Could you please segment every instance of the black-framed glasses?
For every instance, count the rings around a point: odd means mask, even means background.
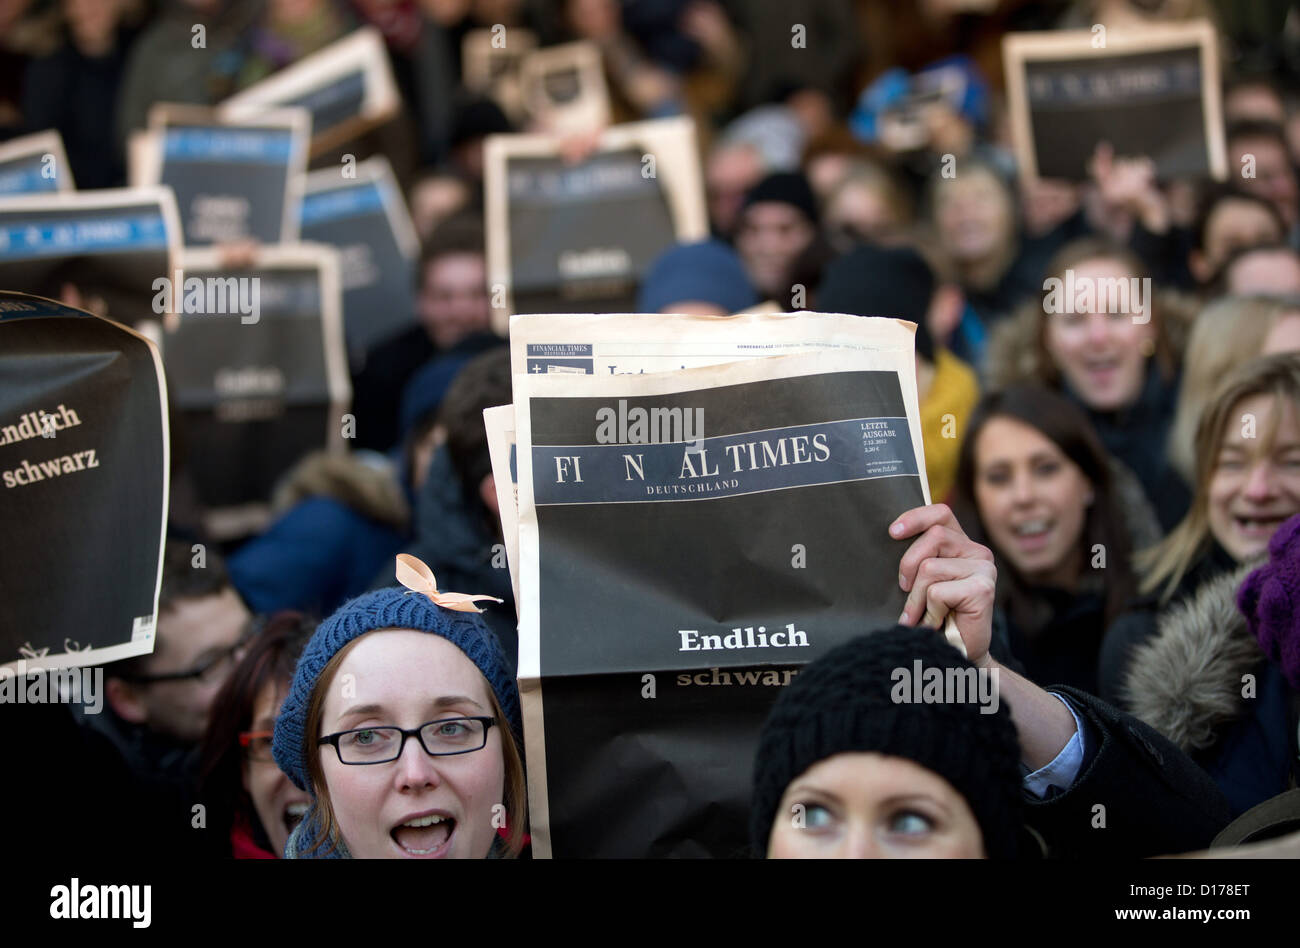
[[[318,739],[318,746],[333,745],[341,763],[351,765],[379,764],[398,759],[402,755],[407,737],[416,736],[427,754],[434,756],[448,756],[474,752],[485,747],[489,729],[497,723],[495,717],[485,716],[447,718],[428,722],[412,729],[389,726],[360,728],[334,733]]]
[[[165,673],[125,673],[118,676],[125,680],[140,684],[197,679],[206,684],[212,684],[222,679],[236,664],[240,650],[246,647],[259,629],[259,624],[255,621],[249,621],[237,642],[216,652],[194,667],[184,671]]]

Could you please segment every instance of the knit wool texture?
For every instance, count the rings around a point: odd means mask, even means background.
[[[817,226],[819,218],[818,207],[814,193],[808,180],[801,172],[776,172],[762,179],[747,193],[742,206],[742,213],[757,203],[782,203],[792,206],[801,212],[811,225]]]
[[[518,744],[522,745],[521,713],[517,685],[495,637],[479,614],[442,608],[423,595],[394,587],[368,593],[353,599],[320,624],[302,654],[275,725],[272,750],[277,764],[299,789],[311,792],[307,754],[316,752],[315,736],[305,735],[307,713],[315,687],[326,665],[342,648],[362,634],[375,630],[408,629],[436,634],[456,645],[484,675],[507,719]]]
[[[637,313],[657,313],[670,305],[686,302],[708,302],[719,306],[729,313],[735,313],[755,305],[760,300],[734,250],[720,241],[708,240],[696,243],[677,245],[662,253],[652,264],[642,282],[637,305]]]
[[[782,796],[790,784],[813,765],[842,752],[873,752],[907,759],[943,777],[965,799],[981,829],[986,854],[991,858],[1016,857],[1022,810],[1020,755],[1016,731],[1006,704],[1000,703],[995,713],[984,713],[975,701],[939,703],[895,703],[890,694],[895,688],[894,670],[905,669],[910,677],[919,658],[923,669],[975,668],[933,630],[899,626],[846,642],[803,669],[776,702],[761,732],[755,761],[751,813],[751,841],[757,855],[766,854],[769,837]]]
[[[936,359],[934,342],[928,331],[926,319],[936,285],[934,274],[922,256],[910,248],[900,247],[884,248],[864,244],[835,259],[826,268],[816,295],[816,305],[820,312],[901,318],[916,324],[915,351],[927,361],[933,363]]]
[[[1289,519],[1277,529],[1268,544],[1269,561],[1249,574],[1238,591],[1237,604],[1264,653],[1281,667],[1284,676],[1293,689],[1300,690],[1300,514]]]

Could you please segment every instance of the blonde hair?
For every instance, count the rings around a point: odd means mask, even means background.
[[[328,839],[337,850],[343,837],[333,810],[320,760],[320,748],[316,744],[320,729],[325,697],[338,669],[352,648],[362,639],[377,629],[356,637],[336,653],[322,670],[312,694],[307,711],[304,740],[307,744],[307,767],[318,814],[317,823],[319,835],[307,843],[306,853],[316,852]],[[522,848],[527,818],[527,794],[523,761],[510,722],[506,717],[492,688],[484,678],[491,711],[499,726],[505,775],[503,793],[508,836],[505,841],[507,856],[516,858]]]
[[[1271,330],[1288,311],[1280,303],[1256,298],[1228,297],[1211,303],[1201,311],[1194,322],[1184,354],[1182,380],[1167,449],[1169,460],[1176,471],[1190,484],[1195,478],[1194,442],[1198,420],[1210,394],[1217,382],[1234,369],[1260,354]]]
[[[1195,444],[1195,489],[1191,507],[1183,519],[1159,544],[1138,554],[1135,561],[1142,575],[1140,591],[1146,595],[1159,591],[1161,602],[1169,600],[1191,568],[1210,546],[1211,536],[1208,515],[1209,485],[1217,467],[1220,446],[1237,407],[1243,400],[1260,395],[1271,395],[1280,402],[1300,408],[1300,353],[1282,353],[1256,358],[1238,367],[1216,387],[1209,397],[1196,429]]]

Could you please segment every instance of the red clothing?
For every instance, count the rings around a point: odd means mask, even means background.
[[[230,834],[232,857],[236,859],[277,859],[278,855],[260,847],[254,840],[251,827],[246,816],[241,811],[236,818]]]

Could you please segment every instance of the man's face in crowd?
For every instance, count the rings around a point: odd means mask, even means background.
[[[1278,401],[1273,395],[1263,394],[1244,399],[1231,412],[1208,486],[1208,521],[1212,535],[1239,563],[1265,552],[1275,529],[1300,510],[1300,426],[1295,405]]]
[[[1210,215],[1205,227],[1204,246],[1201,254],[1194,254],[1190,265],[1194,276],[1202,283],[1209,282],[1233,253],[1247,247],[1280,242],[1283,238],[1276,221],[1265,209],[1247,200],[1229,199],[1219,202]]]
[[[1243,157],[1249,155],[1254,156],[1254,177],[1241,177],[1240,184],[1242,188],[1274,204],[1288,229],[1296,225],[1298,214],[1297,201],[1300,197],[1295,174],[1286,151],[1280,143],[1270,138],[1253,138],[1247,137],[1232,141],[1230,173],[1240,176],[1247,165],[1243,165]]]
[[[1262,295],[1281,296],[1300,294],[1300,256],[1290,249],[1280,247],[1260,250],[1241,256],[1230,265],[1226,273],[1225,289],[1228,294],[1242,296]]]
[[[768,841],[768,858],[984,858],[982,831],[964,798],[944,778],[911,760],[875,753],[840,753],[814,764],[789,785],[779,805]]]
[[[756,185],[765,173],[757,151],[748,146],[725,146],[713,152],[706,165],[705,174],[709,216],[718,233],[728,235],[733,234],[745,194]]]
[[[251,616],[233,588],[228,587],[219,594],[179,600],[158,616],[155,650],[144,669],[146,675],[157,675],[191,671],[215,661],[203,676],[179,680],[131,683],[130,719],[166,736],[185,742],[198,742],[204,734],[213,700],[238,658],[237,646],[246,630]]]
[[[474,253],[453,253],[438,257],[427,264],[417,305],[420,320],[433,343],[441,349],[449,348],[470,334],[489,329],[491,310],[483,255]]]
[[[794,262],[815,237],[814,227],[800,210],[791,205],[779,202],[764,201],[751,205],[742,215],[736,235],[735,246],[754,285],[764,296],[774,299],[788,298],[789,287],[785,285]]]

